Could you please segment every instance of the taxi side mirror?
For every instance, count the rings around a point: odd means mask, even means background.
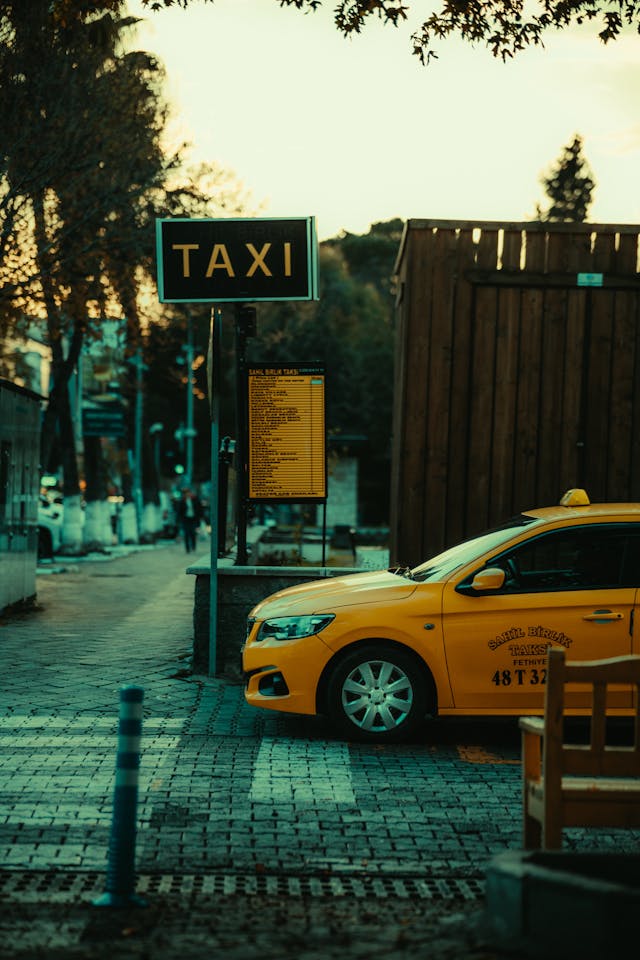
[[[506,575],[504,570],[496,567],[494,568],[489,567],[478,572],[474,577],[470,585],[473,590],[480,592],[496,590],[500,589],[504,586]]]

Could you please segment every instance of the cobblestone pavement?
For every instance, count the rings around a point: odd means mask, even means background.
[[[3,668],[0,697],[0,897],[9,906],[0,919],[0,957],[154,956],[166,960],[218,951],[235,957],[406,956],[427,945],[432,958],[498,956],[486,942],[482,904],[484,871],[493,853],[520,846],[519,745],[516,723],[433,723],[410,743],[383,748],[339,742],[321,719],[278,716],[249,709],[236,682],[190,675],[193,584],[182,547],[172,542],[52,565],[38,576],[38,604],[34,611],[0,617]],[[91,901],[103,891],[111,823],[119,687],[140,684],[145,692],[136,853],[137,889],[149,902],[148,910],[99,911]],[[589,835],[590,848],[626,850],[639,834],[609,831]],[[585,832],[568,831],[568,846],[581,846]]]

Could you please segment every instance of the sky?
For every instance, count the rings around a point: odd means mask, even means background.
[[[251,195],[255,215],[271,217],[315,217],[320,241],[346,232],[365,234],[372,223],[396,218],[513,221],[533,219],[537,203],[546,203],[540,179],[557,161],[564,147],[579,133],[597,185],[589,220],[600,223],[640,223],[640,37],[632,32],[605,47],[590,27],[554,32],[545,41],[545,49],[534,48],[503,64],[484,47],[473,47],[456,39],[438,43],[439,59],[425,68],[411,52],[411,34],[422,18],[413,11],[408,25],[396,29],[374,21],[358,36],[346,40],[333,25],[333,0],[325,0],[320,12],[305,15],[271,0],[192,0],[189,8],[151,12],[138,0],[129,0],[129,11],[145,20],[138,28],[137,46],[159,55],[167,70],[166,95],[173,108],[171,135],[191,142],[191,160],[215,163],[231,171]],[[428,13],[432,4],[414,0],[411,10]]]

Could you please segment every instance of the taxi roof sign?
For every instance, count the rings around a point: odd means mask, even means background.
[[[590,505],[590,500],[585,490],[580,488],[572,488],[565,492],[560,501],[560,505],[569,507],[578,506],[586,506]]]

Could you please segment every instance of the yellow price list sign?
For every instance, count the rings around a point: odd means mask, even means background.
[[[264,364],[248,366],[248,499],[271,501],[326,500],[325,372],[322,365],[280,366]]]

